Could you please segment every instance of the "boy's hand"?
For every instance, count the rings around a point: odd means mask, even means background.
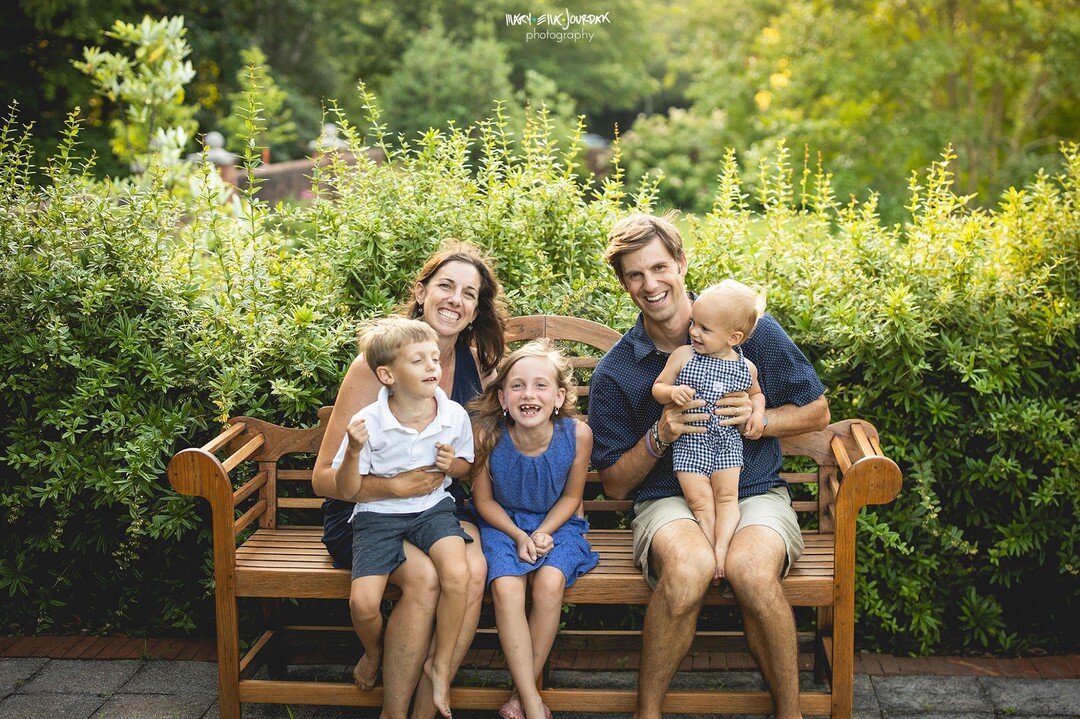
[[[522,532],[515,540],[519,558],[523,561],[532,564],[536,562],[538,555],[537,548],[532,538]]]
[[[692,400],[696,392],[695,388],[685,385],[678,385],[672,391],[672,401],[681,406],[686,404]]]
[[[747,439],[754,440],[761,438],[764,428],[764,414],[753,413],[747,421],[742,435]]]
[[[436,443],[437,451],[435,461],[435,467],[443,472],[448,472],[456,456],[454,448],[448,444],[440,443]]]
[[[554,546],[554,542],[552,536],[539,530],[532,533],[530,536],[536,549],[537,555],[542,557],[550,553]]]
[[[364,448],[369,438],[369,434],[366,428],[365,420],[361,418],[354,418],[347,426],[346,431],[349,438],[349,448],[358,452]]]

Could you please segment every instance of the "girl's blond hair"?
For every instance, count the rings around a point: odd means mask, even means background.
[[[577,417],[577,385],[573,377],[570,361],[562,351],[557,348],[552,340],[544,338],[531,341],[509,354],[500,365],[494,378],[482,394],[466,406],[472,416],[477,438],[475,452],[474,470],[485,465],[490,454],[499,440],[506,425],[513,425],[513,419],[504,415],[504,410],[499,401],[498,392],[504,388],[508,375],[517,362],[525,358],[539,357],[548,359],[555,368],[558,387],[566,391],[563,403],[557,409],[559,417]],[[556,419],[553,413],[552,422]]]

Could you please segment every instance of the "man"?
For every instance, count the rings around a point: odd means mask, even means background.
[[[671,404],[661,407],[651,396],[651,387],[673,350],[687,343],[692,301],[684,285],[687,263],[680,234],[668,218],[636,214],[617,223],[611,231],[606,255],[621,283],[641,312],[635,326],[607,353],[593,373],[588,421],[594,433],[593,461],[609,497],[635,497],[634,556],[654,591],[645,618],[638,690],[637,719],[658,719],[672,676],[691,645],[700,608],[714,574],[715,560],[710,542],[694,520],[672,470],[669,446],[683,433],[705,431],[690,424],[708,418],[701,399],[682,407]],[[801,717],[798,705],[797,645],[794,617],[781,588],[781,580],[802,551],[802,540],[785,482],[778,477],[781,461],[778,437],[825,428],[830,416],[822,385],[811,365],[770,315],[764,315],[742,351],[756,365],[766,401],[766,425],[759,441],[747,441],[739,486],[740,521],[726,558],[726,575],[743,614],[747,643],[769,687],[777,719]],[[714,412],[727,424],[744,426],[752,408],[746,393],[734,393],[718,400]],[[682,414],[686,408],[702,409],[699,413]]]

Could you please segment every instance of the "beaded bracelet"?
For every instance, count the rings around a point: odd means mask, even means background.
[[[645,438],[646,449],[650,456],[657,460],[662,455],[656,451],[653,446],[653,435],[656,430],[656,423],[646,432]]]

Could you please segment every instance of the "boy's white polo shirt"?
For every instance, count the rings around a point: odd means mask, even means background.
[[[370,437],[359,455],[359,471],[361,475],[368,474],[388,477],[410,470],[435,464],[436,443],[446,444],[454,448],[456,456],[470,462],[474,460],[473,434],[469,416],[463,407],[449,398],[441,388],[436,388],[437,414],[433,421],[422,431],[402,426],[388,406],[389,389],[385,386],[380,390],[377,401],[360,410],[352,419],[363,418]],[[441,487],[425,496],[387,499],[356,504],[350,521],[358,512],[397,513],[423,512],[451,496],[447,489],[451,483],[450,477],[445,477]],[[347,433],[331,465],[335,469],[341,466],[349,440]]]

